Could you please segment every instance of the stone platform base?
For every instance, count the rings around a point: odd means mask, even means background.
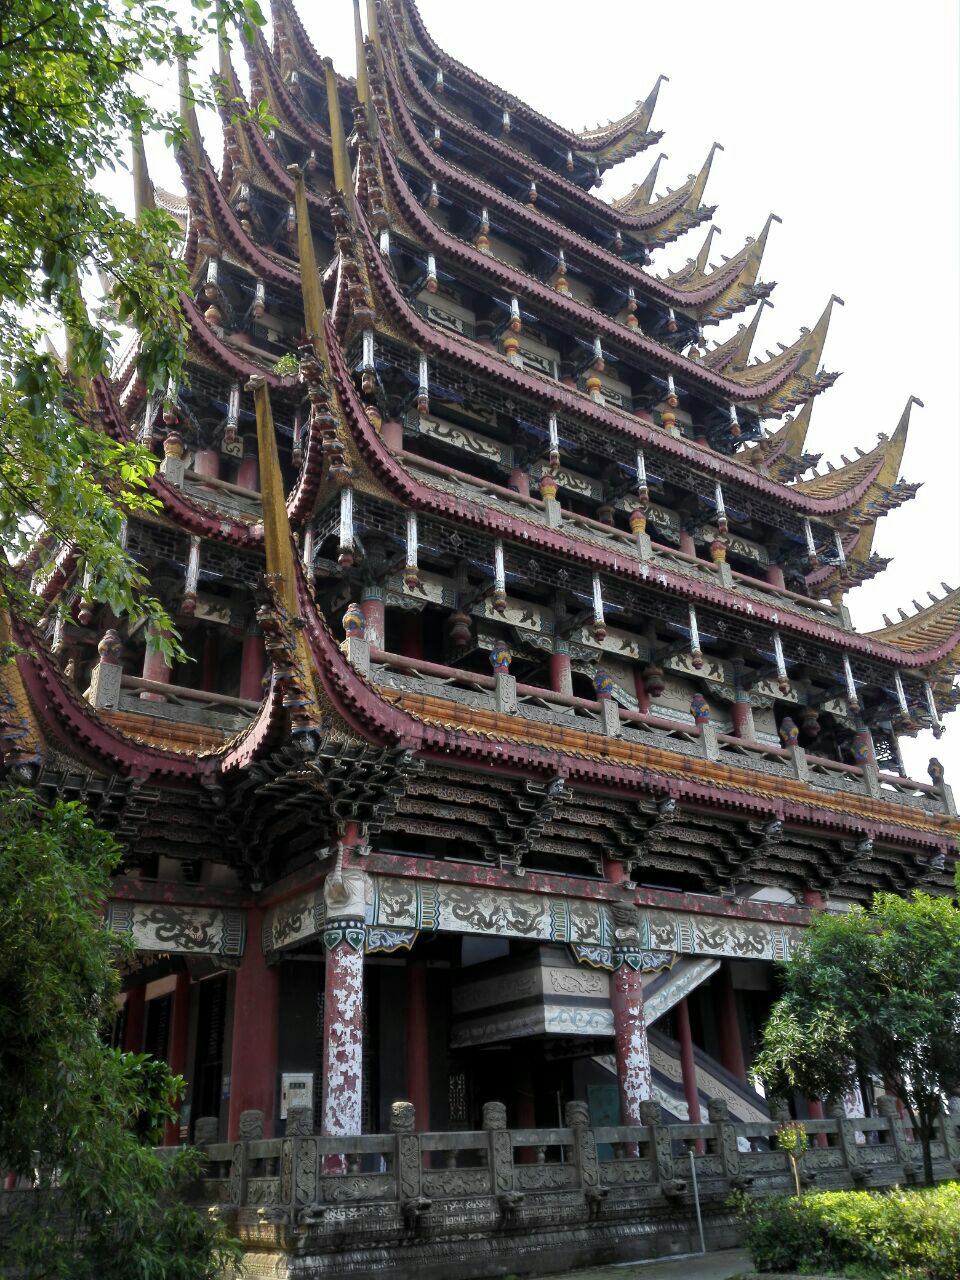
[[[537,1276],[577,1268],[686,1255],[700,1248],[695,1217],[684,1210],[677,1214],[646,1221],[603,1223],[533,1230],[522,1228],[481,1235],[447,1236],[440,1240],[410,1238],[371,1242],[370,1248],[331,1248],[328,1239],[323,1250],[312,1250],[308,1231],[300,1239],[276,1240],[273,1246],[250,1239],[249,1231],[241,1231],[245,1245],[245,1276],[254,1280],[319,1280],[348,1276],[355,1280],[484,1280],[488,1277]],[[736,1224],[731,1214],[705,1213],[704,1232],[708,1249],[732,1248],[736,1243]]]

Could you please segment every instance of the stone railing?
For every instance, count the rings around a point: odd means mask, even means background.
[[[756,1194],[792,1192],[793,1178],[787,1153],[777,1145],[777,1120],[754,1123],[731,1122],[725,1102],[712,1100],[707,1124],[661,1124],[658,1104],[642,1103],[642,1126],[591,1127],[585,1103],[567,1103],[564,1128],[508,1129],[503,1104],[486,1103],[480,1132],[417,1132],[412,1104],[394,1103],[391,1132],[343,1138],[314,1136],[310,1108],[292,1108],[284,1138],[263,1139],[260,1112],[243,1113],[239,1142],[207,1144],[208,1168],[200,1195],[227,1217],[251,1253],[292,1251],[310,1259],[309,1274],[407,1275],[411,1262],[426,1276],[476,1275],[478,1259],[517,1258],[517,1237],[523,1237],[523,1271],[549,1270],[582,1262],[684,1251],[694,1247],[695,1187],[709,1244],[733,1244],[736,1227],[725,1200],[734,1189]],[[882,1099],[882,1114],[872,1118],[834,1118],[803,1121],[811,1145],[799,1163],[802,1182],[820,1188],[882,1187],[921,1179],[922,1153],[890,1099]],[[932,1150],[937,1180],[955,1177],[960,1169],[960,1116],[944,1115]],[[199,1120],[198,1138],[209,1136],[207,1122]]]

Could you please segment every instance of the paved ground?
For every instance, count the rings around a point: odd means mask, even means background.
[[[546,1277],[545,1280],[729,1280],[734,1276],[752,1271],[748,1255],[742,1250],[722,1250],[704,1255],[660,1261],[608,1265],[599,1268],[567,1272],[560,1276]]]

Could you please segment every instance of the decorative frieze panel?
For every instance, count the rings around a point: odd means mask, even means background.
[[[410,949],[419,930],[520,938],[572,945],[580,961],[602,969],[611,967],[619,941],[613,907],[605,902],[488,887],[373,875],[366,878],[365,920],[367,927],[366,952],[389,952]],[[803,931],[799,927],[725,916],[641,908],[638,912],[638,940],[630,949],[651,955],[645,969],[662,967],[668,962],[663,953],[771,960],[783,960],[795,947]],[[278,904],[266,913],[263,925],[263,946],[266,953],[291,949],[322,936],[327,914],[320,887]],[[183,912],[185,908],[158,908]]]
[[[246,939],[246,915],[240,910],[183,906],[172,904],[133,903],[113,900],[107,904],[104,924],[111,932],[129,937],[138,951],[238,957],[243,955]]]

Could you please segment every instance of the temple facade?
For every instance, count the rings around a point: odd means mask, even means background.
[[[708,1099],[746,1126],[770,1119],[749,1067],[776,990],[775,973],[816,910],[845,910],[882,890],[952,892],[958,816],[937,761],[923,781],[905,775],[899,740],[940,725],[959,700],[960,590],[867,635],[853,629],[845,595],[888,563],[873,547],[878,520],[917,492],[900,477],[913,405],[891,405],[888,429],[851,460],[822,471],[806,444],[812,414],[837,377],[822,364],[834,299],[776,354],[751,354],[769,286],[760,276],[772,216],[721,266],[711,264],[710,155],[684,185],[657,196],[658,165],[619,201],[594,193],[606,169],[660,142],[653,121],[660,83],[619,122],[573,134],[456,61],[433,42],[412,0],[372,0],[357,18],[357,75],[344,77],[312,45],[290,0],[273,0],[272,36],[245,45],[249,90],[222,51],[223,168],[209,162],[183,75],[182,195],[154,189],[139,147],[133,164],[138,208],[162,206],[183,226],[182,255],[191,277],[189,375],[160,399],[145,396],[133,347],[113,377],[92,386],[85,411],[116,439],[140,441],[157,454],[156,513],[127,520],[125,542],[176,622],[188,660],[168,665],[146,625],[111,615],[69,547],[40,589],[50,608],[39,630],[11,621],[27,655],[1,671],[4,768],[45,795],[80,799],[126,850],[105,923],[134,941],[115,1032],[118,1045],[164,1057],[189,1087],[167,1142],[342,1138],[372,1180],[396,1102],[412,1103],[412,1132],[468,1135],[499,1114],[513,1130],[554,1130],[573,1114],[595,1126],[706,1124]],[[703,243],[682,270],[658,271],[657,251],[690,232]],[[865,1080],[848,1114],[875,1116],[874,1082]],[[244,113],[265,101],[277,123],[266,133]],[[822,1119],[821,1099],[795,1099],[797,1116]],[[329,1143],[319,1172],[338,1173]]]

